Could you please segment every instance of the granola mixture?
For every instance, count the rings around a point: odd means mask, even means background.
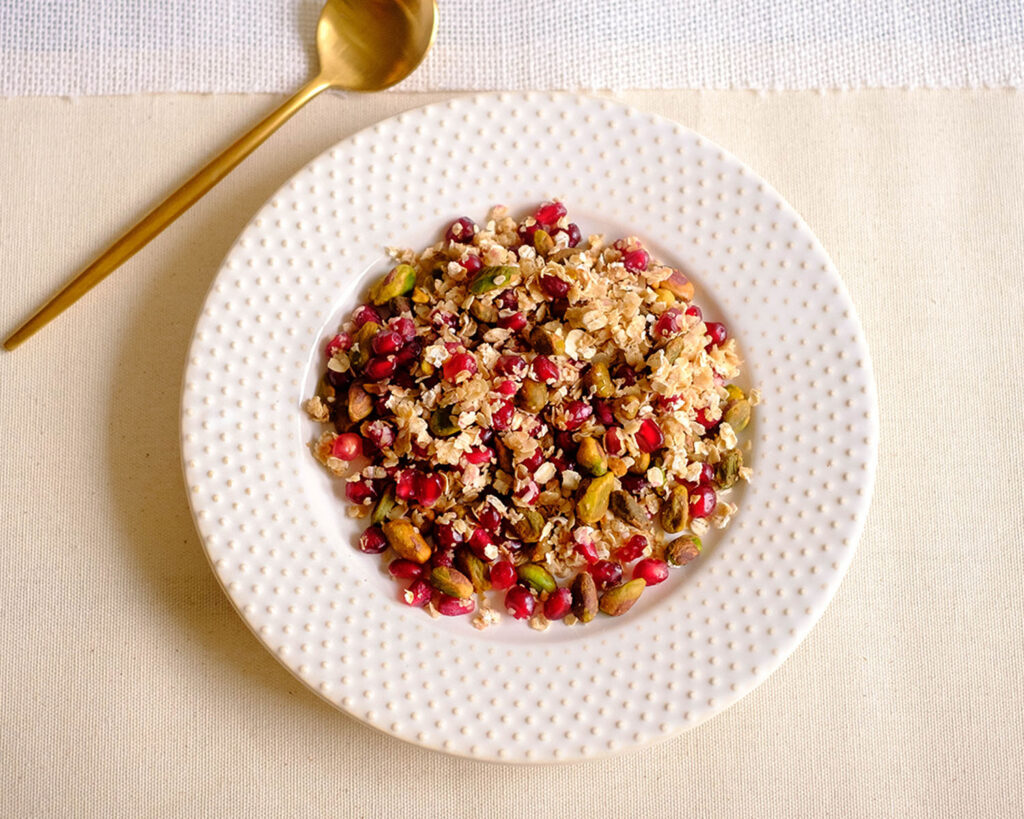
[[[370,519],[358,547],[368,553],[394,552],[387,569],[403,585],[402,600],[438,615],[474,614],[474,625],[483,629],[500,619],[500,609],[540,630],[556,619],[569,624],[627,612],[643,591],[701,554],[701,537],[711,526],[724,528],[736,510],[729,490],[749,477],[737,436],[747,425],[758,398],[729,383],[741,373],[737,348],[722,324],[704,320],[684,273],[656,262],[634,236],[607,245],[599,234],[584,239],[560,202],[545,202],[521,222],[496,206],[482,227],[463,216],[450,225],[443,240],[423,251],[391,250],[395,265],[326,345],[327,369],[317,394],[305,404],[310,417],[329,426],[311,446],[317,459],[345,483],[350,516]]]

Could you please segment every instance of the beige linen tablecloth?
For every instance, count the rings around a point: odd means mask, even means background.
[[[7,816],[706,816],[1013,816],[1024,811],[1022,693],[1024,689],[1024,438],[1020,407],[1024,369],[1024,95],[1006,90],[767,94],[727,91],[623,94],[641,108],[670,116],[720,142],[772,182],[809,222],[841,270],[866,329],[878,378],[882,436],[875,498],[861,546],[845,582],[819,625],[779,671],[731,709],[678,739],[609,760],[555,767],[503,767],[451,758],[393,740],[332,709],[301,686],[258,644],[226,601],[207,565],[189,514],[178,461],[179,382],[193,322],[218,263],[255,209],[284,181],[330,144],[377,119],[440,98],[436,95],[327,96],[311,105],[176,225],[52,326],[15,353],[0,354],[0,546],[0,643],[4,667],[0,701],[0,814]],[[276,103],[270,96],[170,96],[0,101],[0,326],[5,331],[190,170]]]

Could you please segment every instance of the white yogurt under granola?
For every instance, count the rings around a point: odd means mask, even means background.
[[[443,240],[421,252],[393,251],[395,264],[327,345],[327,370],[318,393],[306,403],[311,417],[330,426],[313,445],[314,455],[334,474],[345,480],[351,515],[371,519],[358,545],[366,553],[391,552],[388,571],[401,585],[401,600],[440,615],[472,614],[481,629],[499,620],[498,608],[541,629],[556,619],[568,624],[628,612],[644,591],[698,556],[708,526],[725,527],[737,509],[728,499],[734,486],[749,477],[737,435],[747,426],[756,397],[729,383],[740,374],[740,359],[724,325],[704,320],[685,274],[656,262],[634,236],[605,245],[602,235],[585,239],[559,202],[546,202],[520,222],[496,206],[482,227],[463,217],[449,227]]]

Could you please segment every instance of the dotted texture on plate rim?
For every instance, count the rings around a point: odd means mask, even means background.
[[[809,229],[777,193],[728,153],[678,124],[608,101],[563,94],[487,94],[408,111],[341,142],[294,177],[263,207],[232,248],[204,304],[190,349],[183,391],[182,450],[190,501],[210,561],[231,599],[260,640],[311,689],[354,716],[399,738],[455,754],[518,762],[567,760],[606,755],[672,735],[719,712],[755,686],[789,654],[824,610],[852,557],[869,502],[875,462],[877,414],[869,357],[860,326],[841,280]],[[519,623],[477,633],[464,618],[435,620],[402,605],[378,561],[351,548],[359,527],[345,517],[341,494],[308,452],[314,429],[301,410],[322,365],[322,344],[386,264],[385,247],[427,245],[453,217],[466,214],[480,222],[492,204],[507,203],[516,213],[557,196],[586,232],[598,224],[643,237],[664,261],[684,267],[698,285],[697,301],[728,326],[746,361],[743,383],[760,387],[764,397],[751,425],[753,480],[739,498],[740,513],[699,560],[644,597],[628,617],[536,633]]]

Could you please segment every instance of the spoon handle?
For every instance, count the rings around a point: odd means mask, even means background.
[[[3,346],[9,350],[15,348],[61,313],[158,235],[213,187],[292,116],[295,112],[329,86],[328,82],[319,76],[312,79],[293,96],[208,163],[179,188],[151,211],[51,298],[5,340]]]

